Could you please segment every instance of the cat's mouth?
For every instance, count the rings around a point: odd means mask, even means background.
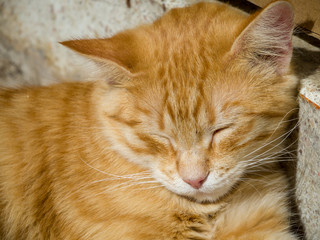
[[[182,178],[178,174],[169,177],[160,171],[155,173],[155,178],[165,186],[169,190],[174,193],[178,195],[186,198],[193,201],[204,203],[209,203],[215,202],[227,195],[233,190],[235,186],[239,181],[241,177],[243,172],[239,167],[235,167],[223,175],[224,176],[218,177],[214,172],[210,172],[207,177],[205,182],[198,188],[194,187],[182,180]]]
[[[207,182],[202,187],[198,189],[194,189],[194,191],[188,196],[194,199],[195,201],[203,203],[210,202],[215,202],[227,195],[233,188],[234,190],[234,185],[238,182],[237,179],[225,179],[223,178],[218,180],[216,179],[212,179],[215,177],[209,178],[210,176],[209,174]]]

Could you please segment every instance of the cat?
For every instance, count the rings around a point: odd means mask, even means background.
[[[293,11],[291,5],[283,0],[270,4],[251,16],[223,3],[199,3],[188,7],[171,10],[153,23],[121,32],[110,38],[66,41],[62,44],[91,59],[105,72],[99,80],[83,82],[68,82],[45,87],[25,87],[21,89],[0,89],[0,239],[64,239],[109,239],[183,239],[220,240],[299,239],[290,231],[289,188],[285,172],[278,166],[286,149],[285,141],[291,114],[296,110],[297,80],[290,67],[292,51]]]

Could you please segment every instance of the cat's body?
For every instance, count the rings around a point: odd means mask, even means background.
[[[65,83],[53,86],[0,91],[0,239],[223,239],[297,239],[289,231],[289,213],[287,194],[287,179],[275,160],[281,153],[286,125],[279,122],[288,119],[288,113],[295,108],[295,95],[296,79],[288,75],[291,50],[292,13],[288,3],[273,4],[253,20],[242,13],[220,4],[199,4],[189,8],[172,11],[153,25],[122,33],[110,40],[84,41],[71,41],[64,44],[105,64],[112,70],[103,80],[83,83]],[[251,32],[256,32],[263,18],[280,14],[284,15],[274,22],[274,29],[280,21],[284,36],[280,39],[287,42],[280,49],[274,44],[266,50],[251,38]],[[271,59],[267,51],[279,51]]]

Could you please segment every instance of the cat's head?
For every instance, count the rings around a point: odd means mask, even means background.
[[[291,7],[287,2],[274,2],[255,15],[249,16],[235,9],[219,3],[201,3],[185,8],[172,10],[154,23],[119,33],[112,38],[102,39],[68,41],[63,44],[95,60],[102,68],[106,67],[108,71],[105,77],[110,86],[105,101],[104,114],[106,126],[106,135],[114,150],[130,161],[150,169],[156,179],[173,192],[200,201],[214,201],[229,192],[244,173],[269,162],[281,151],[284,131],[290,111],[295,107],[296,81],[290,74],[290,63],[292,51],[291,37],[293,26],[293,15]]]

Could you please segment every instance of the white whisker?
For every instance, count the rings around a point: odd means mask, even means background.
[[[278,144],[267,150],[267,152],[268,152],[277,147],[281,145],[290,135],[299,125],[299,121],[294,127],[280,136],[271,141],[266,144],[265,144],[251,152],[244,156],[245,157],[247,157],[258,151],[271,144],[277,141],[282,138],[284,138]],[[265,153],[267,153],[265,152],[263,153],[256,156],[256,157],[261,155]]]
[[[106,172],[96,168],[85,161],[80,157],[81,161],[87,165],[89,167],[103,174],[117,178],[121,178],[124,179],[129,178],[133,178],[131,177],[139,174],[147,174],[150,172],[147,170],[137,173],[125,175],[117,175]]]
[[[279,143],[263,152],[264,153],[261,153],[248,160],[245,161],[250,162],[251,162],[264,155],[268,153],[277,147],[279,147],[286,139],[292,132],[296,127],[297,125],[294,127],[289,131],[279,137],[275,139],[271,142],[260,147],[254,151],[253,151],[245,156],[246,157],[251,155],[255,152],[256,152],[264,147],[268,146],[268,145],[286,135]],[[277,152],[278,153],[291,147],[297,140],[295,141],[285,148]],[[272,154],[274,154],[273,152]]]

